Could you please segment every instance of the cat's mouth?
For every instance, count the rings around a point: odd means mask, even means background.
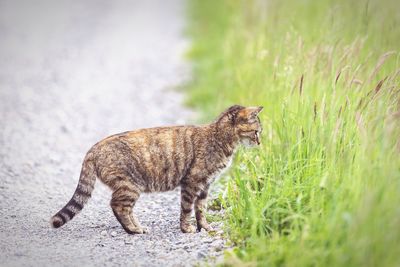
[[[260,143],[260,136],[259,131],[256,130],[255,133],[255,140],[258,146],[259,144],[260,146],[261,141]]]
[[[247,147],[253,147],[261,144],[260,137],[260,131],[256,130],[252,130],[244,133],[241,137],[241,143],[243,144]]]

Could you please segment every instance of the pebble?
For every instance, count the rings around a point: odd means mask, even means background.
[[[112,237],[116,237],[117,236],[117,232],[116,231],[112,231],[111,234]]]
[[[210,238],[207,238],[206,240],[205,238],[203,242],[206,243],[210,243],[214,242],[214,240]]]
[[[213,242],[212,245],[215,249],[215,251],[219,252],[220,251],[223,249],[224,245],[224,241],[222,240],[217,240]]]
[[[200,251],[201,252],[198,252],[197,256],[200,260],[201,259],[206,257],[206,254],[204,252]]]
[[[24,254],[20,252],[17,252],[13,254],[15,255],[13,256],[20,257],[24,256]]]
[[[132,245],[133,244],[133,240],[127,239],[125,239],[124,242],[126,245]]]
[[[107,231],[103,230],[103,232],[102,230],[100,234],[102,235],[100,236],[106,236],[107,235]]]

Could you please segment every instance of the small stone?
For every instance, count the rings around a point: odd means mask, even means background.
[[[133,240],[129,239],[125,239],[124,242],[126,245],[132,245],[133,244]]]
[[[117,236],[117,232],[116,231],[112,231],[111,234],[112,237],[116,237]]]
[[[192,252],[192,248],[191,247],[186,245],[186,246],[183,247],[183,249],[187,252]]]
[[[205,238],[203,242],[206,243],[212,243],[214,240],[210,238],[206,238],[206,240]]]
[[[66,126],[62,125],[60,128],[61,132],[64,133],[68,133],[68,130]]]
[[[218,252],[222,251],[223,247],[222,246],[221,247],[217,247],[216,246],[215,251]]]
[[[220,251],[223,249],[224,245],[224,244],[223,240],[218,239],[212,243],[215,248],[215,251],[219,252]]]
[[[20,257],[24,256],[25,255],[21,252],[17,252],[13,254],[15,255],[13,256]]]
[[[207,257],[206,256],[206,254],[205,253],[200,251],[199,253],[198,251],[197,258],[200,259]]]
[[[102,235],[100,236],[106,236],[107,235],[107,231],[103,230],[103,232],[102,230],[100,234]]]

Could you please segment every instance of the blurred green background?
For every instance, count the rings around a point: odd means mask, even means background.
[[[226,226],[227,234],[235,248],[226,254],[225,265],[266,266],[400,266],[400,64],[400,3],[395,0],[338,0],[334,1],[288,0],[249,1],[239,0],[189,0],[189,33],[193,43],[189,56],[194,66],[194,79],[188,86],[188,104],[202,111],[203,120],[209,120],[230,104],[261,105],[265,107],[261,117],[264,128],[261,148],[240,151],[218,200],[226,211]]]

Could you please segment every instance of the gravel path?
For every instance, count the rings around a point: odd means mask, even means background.
[[[160,194],[143,195],[134,209],[143,225],[149,228],[151,234],[131,236],[125,233],[109,209],[110,191],[98,181],[89,203],[80,214],[62,228],[55,230],[50,228],[48,219],[69,200],[75,190],[83,158],[87,150],[100,139],[111,134],[142,127],[185,123],[191,116],[190,112],[182,108],[181,95],[170,89],[184,81],[188,71],[181,56],[186,44],[182,36],[183,10],[181,1],[52,1],[0,1],[0,193],[0,266],[112,266],[117,265],[140,266],[190,266],[208,256],[220,255],[223,241],[204,232],[196,234],[182,234],[179,229],[179,191]]]

